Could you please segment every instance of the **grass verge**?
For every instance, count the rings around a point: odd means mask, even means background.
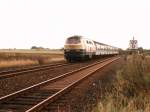
[[[108,86],[110,87],[105,88],[105,92],[102,92],[103,94],[97,105],[92,111],[93,112],[150,112],[150,58],[145,57],[147,56],[139,55],[131,55],[133,56],[128,56],[124,65],[118,72],[117,70],[116,78],[113,83]]]

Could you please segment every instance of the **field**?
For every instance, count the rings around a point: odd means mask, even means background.
[[[17,67],[31,65],[39,65],[48,63],[54,61],[63,60],[63,51],[59,50],[26,50],[18,49],[10,50],[8,49],[4,50],[6,49],[2,50],[1,48],[0,53],[0,68],[13,67]]]
[[[150,112],[150,58],[149,56],[139,55],[133,55],[124,58],[125,62],[124,66],[119,70],[117,71],[116,76],[116,80],[115,78],[112,84],[110,83],[108,87],[104,88],[105,89],[101,92],[103,97],[100,98],[98,103],[97,104],[97,105],[93,110],[92,112]]]

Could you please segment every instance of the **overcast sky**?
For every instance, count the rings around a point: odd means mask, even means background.
[[[81,35],[86,37],[103,43],[108,44],[125,49],[128,47],[129,41],[134,36],[138,40],[138,44],[144,48],[150,48],[150,4],[150,0],[0,0],[0,48],[29,48],[32,46],[40,46],[50,48],[59,48],[63,47],[66,38],[73,35]]]

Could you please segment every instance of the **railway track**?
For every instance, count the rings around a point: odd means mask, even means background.
[[[63,63],[50,64],[48,65],[38,66],[27,68],[14,70],[2,71],[0,73],[0,79],[3,79],[12,77],[26,73],[36,72],[39,71],[44,70],[51,69],[63,66],[68,65],[70,65],[70,63],[62,62]]]
[[[119,57],[115,57],[113,58],[105,59],[105,60],[95,63],[71,72],[64,74],[35,85],[22,90],[16,92],[0,98],[0,112],[31,112],[44,111],[53,112],[53,110],[49,110],[51,109],[45,106],[55,101],[60,98],[63,95],[72,89],[76,86],[82,81],[93,74],[98,70],[118,59],[119,59]],[[42,110],[43,109],[45,110]]]

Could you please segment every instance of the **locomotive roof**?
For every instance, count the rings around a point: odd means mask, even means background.
[[[74,38],[81,39],[82,37],[83,36],[75,35],[70,37],[69,38],[69,39]]]
[[[89,38],[85,38],[79,35],[75,35],[67,38],[70,38],[68,39],[74,38],[81,39],[82,38],[87,39]],[[117,49],[117,47],[115,47],[102,43],[95,41],[92,40],[93,42],[99,44],[107,46],[112,47]],[[89,40],[91,40],[90,38]]]

